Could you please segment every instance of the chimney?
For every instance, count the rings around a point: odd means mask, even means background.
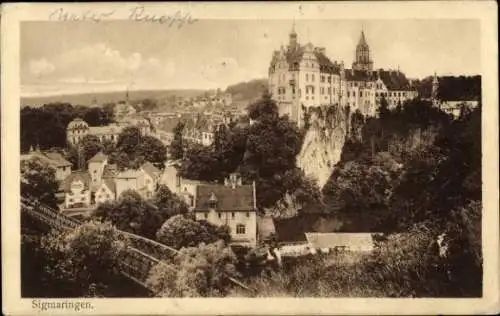
[[[234,190],[237,186],[241,186],[242,185],[242,181],[240,175],[237,173],[231,173],[228,179],[225,179],[225,185],[227,186],[231,186]]]

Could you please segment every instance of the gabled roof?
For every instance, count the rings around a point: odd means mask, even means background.
[[[146,173],[151,177],[153,178],[158,177],[161,173],[162,172],[151,163],[149,162],[145,162],[141,167],[144,171]]]
[[[71,166],[72,164],[63,157],[60,153],[54,152],[46,152],[45,155],[51,162],[58,167],[60,167]]]
[[[388,90],[410,90],[410,83],[409,81],[403,73],[399,71],[391,71],[381,70],[377,73],[379,73],[380,78],[384,83]]]
[[[254,194],[252,185],[241,185],[234,188],[227,186],[216,184],[207,184],[203,185],[198,185],[196,189],[196,202],[195,211],[207,211],[210,209],[209,204],[209,200],[214,195],[217,201],[216,207],[216,211],[252,211],[256,210],[256,206],[254,204]]]
[[[116,194],[116,185],[114,179],[110,178],[104,178],[102,184],[100,185],[106,185],[109,189],[109,190],[115,194]]]
[[[136,178],[140,177],[141,173],[141,171],[137,170],[128,169],[120,172],[116,175],[116,178]]]
[[[338,246],[343,247],[352,248],[350,247],[369,249],[373,248],[373,243],[372,233],[324,233],[309,232],[305,233],[307,241],[311,244],[316,248],[333,248]]]
[[[71,184],[76,181],[80,181],[84,184],[84,188],[87,190],[90,188],[91,178],[87,171],[74,171],[63,180],[61,187],[65,192],[70,192]]]
[[[106,161],[108,157],[101,151],[100,151],[91,158],[90,157],[89,162],[93,162],[100,163]]]

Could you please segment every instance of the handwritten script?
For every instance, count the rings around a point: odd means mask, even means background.
[[[198,19],[193,18],[189,12],[184,12],[180,10],[177,11],[172,14],[161,14],[148,12],[144,6],[138,6],[126,11],[125,19],[138,22],[144,22],[161,24],[170,27],[175,27],[180,28],[186,25],[192,24],[198,21]],[[59,8],[49,14],[49,20],[56,21],[76,22],[85,21],[99,22],[103,20],[112,18],[118,16],[116,10],[88,10],[80,13],[68,11],[63,8]]]

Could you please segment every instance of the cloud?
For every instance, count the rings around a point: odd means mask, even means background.
[[[31,60],[28,64],[28,71],[23,71],[23,82],[29,83],[34,81],[38,82],[53,83],[55,82],[72,84],[79,83],[96,83],[100,82],[104,83],[115,82],[136,82],[159,81],[166,82],[175,75],[175,64],[170,60],[164,60],[153,57],[146,57],[138,52],[134,52],[128,55],[124,54],[105,43],[98,43],[91,45],[65,51],[58,54],[49,59],[43,58],[36,60]]]
[[[38,78],[49,74],[53,72],[55,70],[55,66],[51,63],[45,58],[40,58],[42,59],[35,60],[31,60],[29,63],[29,73]]]

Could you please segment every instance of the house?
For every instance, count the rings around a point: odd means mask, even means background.
[[[151,163],[147,162],[141,166],[140,169],[144,174],[144,179],[145,183],[144,183],[147,189],[147,195],[151,194],[152,195],[156,190],[158,186],[161,175],[161,171],[157,168]]]
[[[31,148],[28,154],[22,154],[20,158],[21,162],[22,163],[31,159],[36,158],[40,159],[44,163],[52,167],[55,171],[55,177],[57,181],[61,181],[65,179],[70,173],[71,175],[71,170],[72,164],[63,157],[60,153],[48,151],[49,152],[43,152],[38,149],[34,150]]]
[[[62,188],[65,193],[65,198],[64,207],[67,208],[91,207],[91,177],[87,172],[83,171],[75,171],[70,174],[62,183]]]
[[[310,248],[322,250],[322,252],[328,252],[331,250],[339,250],[357,252],[371,252],[374,248],[374,241],[371,233],[325,233],[309,232],[305,233],[308,244]]]
[[[224,185],[218,184],[204,184],[196,186],[194,211],[196,220],[205,220],[215,225],[225,225],[229,226],[233,244],[255,247],[257,242],[256,212],[257,208],[256,203],[256,197],[255,182],[251,185],[242,185],[240,177],[236,174],[231,174],[229,179],[227,179]]]
[[[118,173],[115,178],[116,192],[116,198],[119,198],[124,191],[130,190],[137,191],[141,196],[145,197],[145,188],[144,173],[140,170],[132,170],[128,169],[130,170],[125,170]]]
[[[98,205],[107,202],[111,202],[115,200],[116,198],[116,187],[114,179],[110,178],[104,178],[101,183],[99,187],[95,190],[94,197],[96,205]]]
[[[99,152],[91,158],[88,162],[88,170],[91,177],[92,185],[90,185],[94,188],[100,186],[101,182],[104,172],[105,166],[107,165],[108,161],[108,157],[104,154],[101,152]]]

